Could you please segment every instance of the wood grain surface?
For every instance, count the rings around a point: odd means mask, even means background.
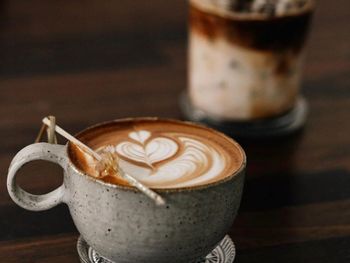
[[[3,0],[0,6],[0,238],[0,262],[40,263],[45,262],[79,262],[75,247],[78,235],[65,204],[45,212],[36,213],[23,210],[12,202],[6,191],[6,175],[10,161],[19,149],[33,142],[40,126],[41,118],[49,114],[56,115],[61,126],[74,133],[98,122],[129,116],[153,116],[181,118],[177,98],[186,87],[187,1],[125,1],[75,0],[71,1]],[[248,171],[245,191],[239,215],[230,233],[237,247],[237,263],[274,262],[342,263],[350,262],[350,53],[350,2],[346,0],[329,1],[320,0],[313,25],[306,65],[303,92],[310,103],[310,113],[307,125],[302,133],[291,137],[273,141],[241,142],[248,154]],[[35,193],[44,193],[60,185],[62,181],[62,170],[54,165],[36,161],[20,171],[19,182],[26,190]]]

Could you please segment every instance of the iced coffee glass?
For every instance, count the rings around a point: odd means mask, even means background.
[[[304,48],[309,26],[315,5],[314,0],[257,0],[253,1],[245,0],[190,0],[189,45],[189,82],[188,93],[189,101],[193,108],[210,119],[220,121],[245,122],[275,118],[289,112],[295,107],[301,85],[302,67],[305,52]]]

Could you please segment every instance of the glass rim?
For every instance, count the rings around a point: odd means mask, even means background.
[[[308,0],[307,4],[302,9],[286,13],[282,15],[274,15],[272,16],[260,13],[252,12],[242,12],[233,10],[225,9],[222,7],[207,3],[203,2],[200,0],[189,0],[191,6],[195,7],[202,11],[206,12],[210,12],[211,14],[219,16],[225,18],[237,20],[243,20],[260,21],[280,19],[286,18],[309,13],[313,13],[316,7],[316,0]]]

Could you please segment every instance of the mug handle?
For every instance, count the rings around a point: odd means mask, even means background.
[[[16,182],[16,173],[23,165],[31,161],[38,160],[44,160],[58,164],[65,170],[68,164],[68,159],[64,145],[51,144],[47,143],[36,143],[27,146],[17,153],[10,165],[7,180],[7,188],[10,196],[15,203],[25,209],[33,211],[41,211],[49,209],[63,202],[65,190],[64,184],[49,193],[41,195],[37,195],[31,194],[23,190]]]

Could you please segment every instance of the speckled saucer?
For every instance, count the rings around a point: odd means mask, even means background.
[[[202,260],[195,263],[231,263],[234,261],[236,253],[234,244],[230,237],[227,235],[213,251]],[[77,249],[80,259],[81,263],[119,263],[117,262],[113,262],[101,256],[85,242],[81,236],[80,236],[77,243]]]
[[[279,137],[293,133],[301,129],[304,125],[306,121],[308,110],[308,106],[306,101],[303,97],[299,97],[294,108],[285,114],[274,118],[263,119],[250,122],[219,121],[211,118],[202,111],[194,108],[189,99],[187,94],[183,93],[180,98],[180,106],[184,116],[188,120],[201,123],[225,133],[231,137],[250,138],[256,138]]]

